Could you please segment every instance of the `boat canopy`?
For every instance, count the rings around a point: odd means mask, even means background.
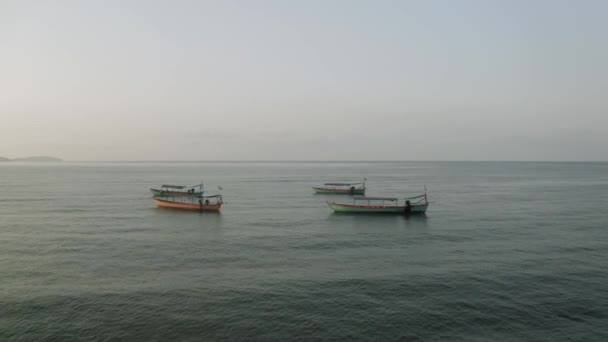
[[[364,184],[361,182],[357,182],[359,183],[326,183],[323,185],[330,186],[346,186],[357,185]]]
[[[180,189],[184,189],[185,187],[186,186],[174,185],[162,185],[163,188],[167,188]]]
[[[356,201],[360,200],[373,201],[398,201],[398,198],[388,197],[369,197],[361,196],[357,196],[353,198]]]
[[[202,182],[201,184],[191,185],[192,186],[174,185],[162,185],[163,188],[180,189],[190,188],[203,187],[203,186]]]

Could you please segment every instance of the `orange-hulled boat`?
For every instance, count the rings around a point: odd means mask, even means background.
[[[179,197],[153,198],[154,203],[159,207],[177,209],[196,211],[209,211],[218,212],[221,208],[223,204],[222,197],[220,194],[215,195]]]

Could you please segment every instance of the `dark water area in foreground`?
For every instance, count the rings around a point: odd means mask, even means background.
[[[0,341],[88,341],[92,340],[139,341],[283,340],[480,341],[608,341],[608,163],[448,162],[385,162],[369,163],[123,163],[0,164]],[[403,197],[420,193],[427,184],[431,205],[426,217],[336,215],[325,206],[325,200],[349,197],[314,195],[311,187],[326,181],[357,180],[367,176],[368,195]],[[222,185],[226,204],[221,214],[183,212],[154,208],[148,188],[165,183],[197,184],[202,178],[209,189]]]

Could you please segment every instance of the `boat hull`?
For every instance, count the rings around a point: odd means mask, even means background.
[[[333,202],[327,202],[328,207],[332,209],[335,213],[369,213],[392,214],[405,214],[405,206],[374,205],[365,205],[345,204]],[[411,214],[424,214],[428,207],[428,203],[423,204],[411,205]]]
[[[197,192],[191,193],[180,191],[168,191],[156,189],[150,189],[150,190],[154,197],[167,197],[188,196],[194,196],[198,197],[202,195],[202,192]]]
[[[313,187],[314,192],[320,194],[335,194],[356,195],[364,195],[365,193],[365,188],[360,188],[352,190],[348,189],[335,189],[319,187]]]
[[[217,212],[222,208],[222,203],[210,204],[196,204],[175,202],[156,198],[154,198],[153,201],[158,207],[175,209],[195,211],[206,211]]]

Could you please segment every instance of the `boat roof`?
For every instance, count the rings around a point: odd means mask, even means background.
[[[326,183],[323,185],[330,186],[343,186],[356,185],[363,184],[362,182],[359,182],[355,183]]]
[[[167,188],[180,189],[184,189],[185,187],[186,186],[176,185],[162,185],[163,188]]]
[[[357,196],[353,198],[355,199],[354,200],[373,200],[392,201],[397,201],[398,199],[399,198],[389,197],[369,197],[361,196]]]
[[[162,185],[163,188],[183,189],[188,188],[192,188],[201,187],[203,186],[202,182],[201,184],[191,185],[192,186],[176,185]]]

